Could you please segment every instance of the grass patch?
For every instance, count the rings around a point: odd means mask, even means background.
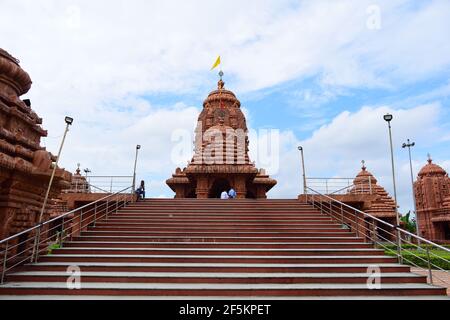
[[[53,243],[55,244],[51,244],[48,248],[47,255],[51,255],[53,251],[53,250],[61,248],[61,245],[58,243]]]
[[[430,245],[422,245],[420,250],[417,246],[409,245],[402,245],[402,255],[404,259],[404,263],[409,265],[422,267],[424,268],[428,268],[426,248],[428,247],[430,253],[430,257],[431,267],[436,270],[436,266],[445,270],[450,270],[450,253],[443,250],[436,249],[432,249]],[[397,256],[396,246],[392,245],[386,245],[385,247],[379,246],[380,249],[384,249],[385,254],[392,256]]]

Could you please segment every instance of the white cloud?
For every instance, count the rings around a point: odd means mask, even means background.
[[[406,151],[402,150],[401,145],[408,137],[414,139],[417,148],[423,151],[440,135],[440,131],[438,122],[442,109],[439,104],[428,104],[405,110],[394,110],[388,107],[363,107],[355,112],[343,112],[337,116],[328,124],[315,131],[310,138],[300,142],[290,130],[282,133],[280,156],[280,172],[274,176],[278,180],[278,184],[270,193],[270,197],[293,198],[301,192],[301,165],[299,152],[296,148],[300,145],[304,147],[307,177],[345,177],[353,178],[360,170],[361,165],[360,161],[365,159],[368,170],[372,172],[381,184],[392,194],[392,181],[389,142],[387,125],[382,116],[388,112],[393,114],[394,118],[392,122],[395,161],[397,170],[396,175],[398,187],[399,203],[403,209],[412,209],[409,164]],[[415,176],[426,161],[414,161]],[[448,161],[443,161],[442,166],[448,165]],[[420,159],[418,154],[415,159]]]
[[[170,134],[177,128],[192,130],[199,110],[187,102],[177,106],[167,102],[166,109],[148,102],[162,92],[171,94],[194,93],[204,97],[208,88],[213,88],[216,76],[207,71],[217,55],[221,53],[227,82],[231,82],[237,94],[276,86],[290,80],[316,76],[330,92],[339,92],[340,87],[361,87],[388,86],[420,80],[447,70],[450,63],[450,44],[447,39],[447,32],[450,28],[450,3],[443,1],[426,2],[418,11],[408,1],[377,1],[381,10],[381,30],[367,30],[367,8],[374,1],[260,1],[150,1],[138,0],[120,1],[0,0],[0,36],[1,46],[20,59],[25,70],[29,72],[34,82],[28,97],[32,99],[33,107],[43,119],[50,136],[45,142],[50,150],[56,151],[63,128],[63,116],[70,113],[75,119],[61,163],[72,170],[77,162],[82,162],[98,173],[110,174],[131,172],[135,143],[143,144],[139,166],[159,195],[168,191],[162,177],[174,169],[170,161]],[[381,176],[389,176],[384,164],[377,164],[387,152],[387,136],[380,117],[388,108],[367,108],[354,113],[342,113],[329,124],[316,131],[311,138],[301,142],[305,147],[308,169],[311,173],[353,175],[361,158],[376,159],[369,166]],[[431,105],[407,110],[392,111],[395,117],[394,137],[415,136],[424,144],[431,143],[425,138],[434,133],[426,128],[434,128],[439,106]],[[295,135],[282,127],[280,183],[273,194],[279,196],[293,196],[300,190],[298,160]]]

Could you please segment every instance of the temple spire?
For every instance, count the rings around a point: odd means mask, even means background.
[[[220,78],[218,82],[218,89],[221,90],[224,88],[224,84],[225,84],[223,80],[222,79],[222,78],[224,74],[222,70],[221,70],[218,75],[219,75]]]

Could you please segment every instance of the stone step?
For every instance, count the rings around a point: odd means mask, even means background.
[[[236,230],[231,232],[229,231],[208,231],[204,230],[200,231],[189,231],[185,230],[181,231],[156,231],[154,230],[150,231],[135,230],[131,231],[113,230],[100,230],[96,228],[82,232],[82,236],[136,236],[143,235],[180,237],[182,238],[191,237],[245,237],[249,236],[262,237],[317,237],[325,236],[324,237],[352,236],[355,237],[356,233],[352,232],[348,232],[348,230],[344,230],[310,231],[253,231]]]
[[[99,247],[128,248],[174,248],[184,250],[188,248],[208,248],[212,249],[229,248],[252,249],[258,248],[266,250],[283,248],[286,249],[302,249],[306,248],[313,249],[337,249],[342,248],[346,249],[351,248],[373,248],[373,245],[369,243],[357,242],[351,242],[347,243],[343,242],[336,243],[324,242],[281,242],[277,243],[269,242],[222,242],[218,243],[214,242],[209,243],[203,242],[150,242],[140,241],[142,242],[124,241],[69,241],[64,243],[64,247],[84,247],[82,248]]]
[[[222,209],[218,208],[217,209],[213,208],[204,209],[198,208],[188,208],[184,207],[176,208],[139,208],[141,209],[127,207],[120,210],[120,214],[134,214],[132,213],[141,214],[177,214],[181,215],[188,214],[211,215],[247,215],[251,216],[280,214],[281,215],[325,215],[318,211],[309,209],[285,208],[278,209],[276,208],[254,208],[250,209],[240,208],[226,208]]]
[[[305,256],[318,255],[322,256],[333,255],[342,255],[346,256],[361,255],[379,255],[384,256],[384,251],[382,250],[372,248],[368,249],[320,249],[316,248],[312,249],[292,249],[280,248],[276,249],[262,248],[258,249],[232,248],[135,248],[87,247],[67,247],[53,250],[52,255],[67,254],[93,254],[100,255],[105,254],[113,255],[117,254],[142,255],[158,255],[162,254],[181,255],[193,254],[194,255],[282,255]]]
[[[316,263],[304,264],[297,263],[293,264],[271,263],[185,263],[151,263],[89,262],[83,261],[76,264],[83,272],[223,272],[228,273],[232,272],[257,273],[353,273],[360,273],[367,274],[370,267],[373,268],[373,264],[369,263],[338,263],[330,264],[324,263],[320,264]],[[22,267],[21,271],[61,271],[65,272],[74,264],[70,262],[40,262],[36,264],[29,264]],[[387,273],[410,272],[410,266],[402,265],[395,263],[379,263],[375,266],[379,267],[381,273]]]
[[[258,205],[267,205],[280,203],[283,204],[293,204],[301,206],[312,206],[297,199],[228,199],[226,202],[222,199],[211,198],[207,199],[202,199],[186,198],[182,199],[178,198],[147,198],[142,201],[140,201],[130,204],[136,206],[141,206],[156,204],[167,204],[171,205],[184,204],[191,204],[200,206],[205,204],[210,205],[225,203],[239,204]]]
[[[206,224],[213,225],[215,224],[220,225],[246,225],[250,224],[255,225],[261,224],[266,225],[270,223],[272,225],[284,225],[288,224],[293,225],[328,224],[335,224],[337,223],[330,218],[316,219],[282,220],[276,219],[270,220],[266,219],[250,220],[228,219],[217,219],[213,220],[209,219],[193,219],[165,218],[152,219],[144,218],[132,218],[116,217],[113,215],[107,219],[103,219],[102,222],[119,223],[155,223],[172,224],[178,224],[180,223],[200,225],[201,224],[208,225]]]
[[[226,273],[210,272],[206,273],[184,272],[82,272],[82,282],[113,282],[136,283],[280,283],[366,283],[372,279],[370,274],[338,273],[243,273]],[[66,281],[70,274],[65,272],[51,271],[29,271],[25,272],[18,272],[8,276],[8,281],[13,282],[59,282]],[[426,277],[417,275],[410,273],[383,273],[379,275],[380,283],[426,283]]]
[[[233,296],[237,295],[246,296],[326,296],[345,295],[349,296],[372,295],[443,295],[446,289],[419,283],[407,284],[403,283],[395,284],[381,284],[379,289],[371,289],[365,284],[336,284],[320,283],[298,284],[247,284],[187,283],[123,283],[91,282],[83,283],[81,290],[72,290],[68,289],[66,282],[12,282],[0,287],[0,292],[8,294],[34,294],[38,291],[42,294],[52,295],[56,294],[63,295],[160,295],[169,296],[173,295],[190,296]]]
[[[267,216],[259,215],[250,216],[244,215],[215,215],[211,214],[205,215],[189,214],[171,214],[169,213],[157,215],[158,214],[146,214],[128,213],[130,214],[115,213],[110,216],[116,219],[144,219],[148,220],[163,219],[172,218],[170,219],[193,220],[208,220],[212,221],[221,220],[232,220],[245,221],[249,220],[262,221],[269,221],[273,220],[278,221],[287,221],[296,220],[300,221],[309,220],[316,220],[320,221],[324,220],[328,221],[332,221],[330,217],[328,216],[318,214],[316,215],[310,214],[306,215],[265,215]]]
[[[160,223],[146,222],[117,222],[110,219],[96,222],[96,227],[139,227],[162,228],[177,228],[181,227],[198,228],[213,228],[218,229],[222,228],[225,229],[229,228],[236,229],[236,228],[243,229],[252,229],[275,228],[279,229],[290,228],[309,230],[310,229],[319,229],[342,228],[341,224],[329,222],[315,223],[285,223],[273,224],[269,222],[259,223],[254,223],[250,222],[246,223],[229,223],[225,222],[217,223],[203,223],[181,222],[177,223],[173,222]]]
[[[129,225],[125,226],[118,224],[96,224],[96,226],[89,227],[90,232],[91,231],[145,231],[150,234],[154,232],[199,232],[203,231],[216,232],[232,232],[237,230],[237,227],[223,226],[171,226],[161,227],[149,226]],[[344,233],[349,231],[339,226],[332,225],[334,226],[312,227],[294,227],[290,226],[272,227],[267,226],[263,227],[252,227],[248,226],[244,227],[239,227],[238,230],[242,232],[289,232],[287,233],[296,232],[337,232]]]
[[[80,262],[147,262],[163,263],[165,262],[208,263],[265,263],[301,263],[305,264],[310,263],[327,263],[331,264],[336,263],[394,263],[398,260],[394,257],[374,255],[372,256],[297,256],[280,256],[254,255],[250,256],[240,255],[149,255],[123,255],[117,254],[113,255],[103,254],[105,255],[87,254],[58,254],[54,255],[41,256],[40,261],[45,262],[71,262],[75,263]]]
[[[229,237],[215,236],[211,237],[205,236],[188,236],[184,237],[170,236],[120,236],[116,235],[106,236],[81,235],[83,236],[75,237],[71,240],[78,241],[122,241],[126,242],[130,241],[135,242],[142,241],[147,242],[149,241],[162,242],[166,241],[171,242],[209,242],[213,243],[222,242],[270,242],[274,243],[281,242],[357,242],[363,242],[363,239],[355,237],[346,237],[342,236],[336,237],[281,237],[283,236],[275,237],[251,237],[239,236]]]

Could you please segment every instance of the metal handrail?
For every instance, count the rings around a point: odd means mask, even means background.
[[[361,194],[361,193],[362,190],[363,192],[367,190],[369,192],[367,193],[362,193],[365,194],[372,194],[373,192],[373,190],[369,184],[369,186],[365,186],[367,185],[362,183],[360,184],[354,184],[350,185],[329,193],[331,195],[336,194],[340,194],[338,193],[351,188],[357,188],[353,191],[356,193],[350,193],[347,191],[347,194]],[[359,191],[360,193],[357,193]]]
[[[110,176],[102,175],[97,176],[91,175],[93,176],[83,176],[83,180],[75,180],[68,189],[61,190],[64,193],[112,193],[123,188],[132,184],[133,176],[121,175]]]
[[[424,248],[409,241],[402,239],[400,234],[406,235],[417,241],[417,243],[425,243],[434,248],[450,253],[450,249],[433,242],[401,228],[378,218],[327,195],[321,193],[309,187],[305,188],[313,193],[306,193],[306,201],[311,203],[314,207],[320,208],[320,211],[329,215],[343,224],[348,226],[345,222],[356,222],[356,234],[358,237],[361,233],[359,229],[365,230],[362,234],[376,244],[381,246],[397,255],[400,263],[404,260],[421,269],[428,271],[430,283],[433,283],[433,276],[444,282],[450,283],[447,278],[441,278],[437,275],[433,275],[432,270],[437,269],[449,273],[450,271],[442,268],[432,263],[430,258],[430,254],[450,264],[450,261],[431,252],[428,246]],[[415,247],[420,250],[425,250],[426,254],[426,259],[417,255],[412,251],[402,247],[402,241]],[[402,251],[409,253],[427,264],[428,268],[424,268],[416,264],[404,256]],[[380,230],[396,238],[397,241],[393,242],[379,234],[376,233],[376,230]],[[397,248],[396,252],[377,240],[378,237],[391,244],[395,244]],[[369,223],[365,218],[372,219],[372,229],[369,229],[365,224]],[[349,220],[344,214],[345,207],[345,214],[352,214],[356,220]],[[334,212],[333,206],[341,210],[340,217],[338,213]],[[386,228],[379,225],[375,226],[374,220]],[[317,196],[318,200],[315,199],[315,193]],[[361,219],[364,224],[362,226]],[[392,230],[395,232],[388,232]],[[352,227],[350,223],[350,229]]]
[[[358,184],[354,184],[354,178],[330,177],[311,177],[305,178],[307,186],[311,187],[325,194],[337,194],[347,190],[347,194],[349,188],[357,188],[351,193],[358,194],[373,194],[372,176],[367,176],[367,182],[363,182]]]
[[[49,249],[52,244],[41,249],[42,244],[48,244],[49,241],[56,236],[57,243],[61,246],[68,237],[76,236],[92,223],[95,227],[96,222],[104,218],[107,218],[110,213],[126,206],[133,198],[129,191],[133,188],[131,186],[124,189],[96,200],[81,207],[70,211],[44,222],[39,223],[32,227],[4,239],[0,240],[0,246],[5,246],[0,251],[1,264],[0,283],[3,283],[7,272],[29,260],[32,262],[37,262],[41,252]],[[23,235],[31,235],[24,240],[19,238]],[[51,224],[58,221],[60,222],[51,228]],[[14,240],[18,239],[16,244],[9,244]],[[12,261],[13,265],[8,265],[8,261]],[[41,240],[42,235],[47,238]],[[12,255],[7,254],[12,250]],[[14,253],[13,249],[19,251]],[[13,261],[19,258],[18,262]],[[21,246],[25,246],[24,250]],[[43,228],[48,225],[48,228]]]

